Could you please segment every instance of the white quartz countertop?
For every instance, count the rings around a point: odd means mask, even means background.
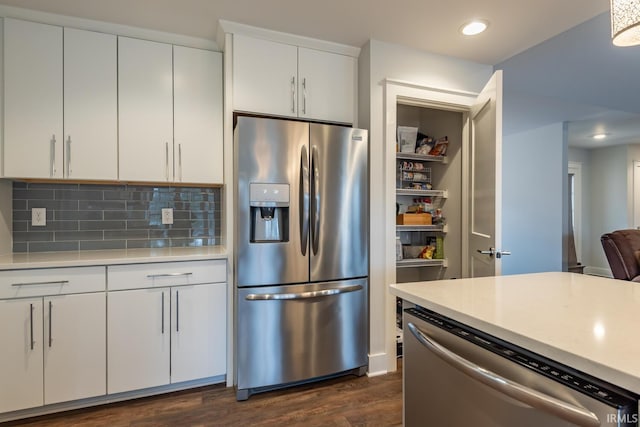
[[[555,272],[481,278],[390,284],[391,294],[486,332],[636,393],[640,394],[640,284],[618,280],[572,273]]]
[[[109,250],[50,252],[36,253],[15,253],[0,256],[0,270],[84,266],[108,265],[158,262],[219,259],[227,259],[228,255],[225,247],[219,246],[206,246],[204,247],[191,247],[147,249]]]

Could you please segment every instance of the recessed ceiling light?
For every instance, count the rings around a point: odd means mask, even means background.
[[[460,32],[464,35],[470,36],[479,34],[485,31],[488,26],[488,22],[484,20],[475,20],[468,23],[461,27]]]
[[[598,133],[598,134],[591,135],[593,139],[600,140],[604,139],[609,135],[606,133]]]

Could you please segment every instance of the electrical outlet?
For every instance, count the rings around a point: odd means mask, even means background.
[[[173,223],[173,209],[171,208],[163,208],[162,211],[162,224],[168,225],[172,225]]]
[[[31,225],[34,226],[46,226],[46,208],[32,208],[32,221]]]

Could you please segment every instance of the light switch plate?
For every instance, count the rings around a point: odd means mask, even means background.
[[[162,211],[162,224],[168,225],[172,225],[173,223],[173,209],[171,208],[163,208]]]
[[[32,208],[32,220],[31,225],[34,226],[46,226],[46,208]]]

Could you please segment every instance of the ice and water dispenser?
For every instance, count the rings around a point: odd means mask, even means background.
[[[284,242],[289,241],[289,209],[290,205],[289,184],[250,183],[250,243],[259,243]]]

